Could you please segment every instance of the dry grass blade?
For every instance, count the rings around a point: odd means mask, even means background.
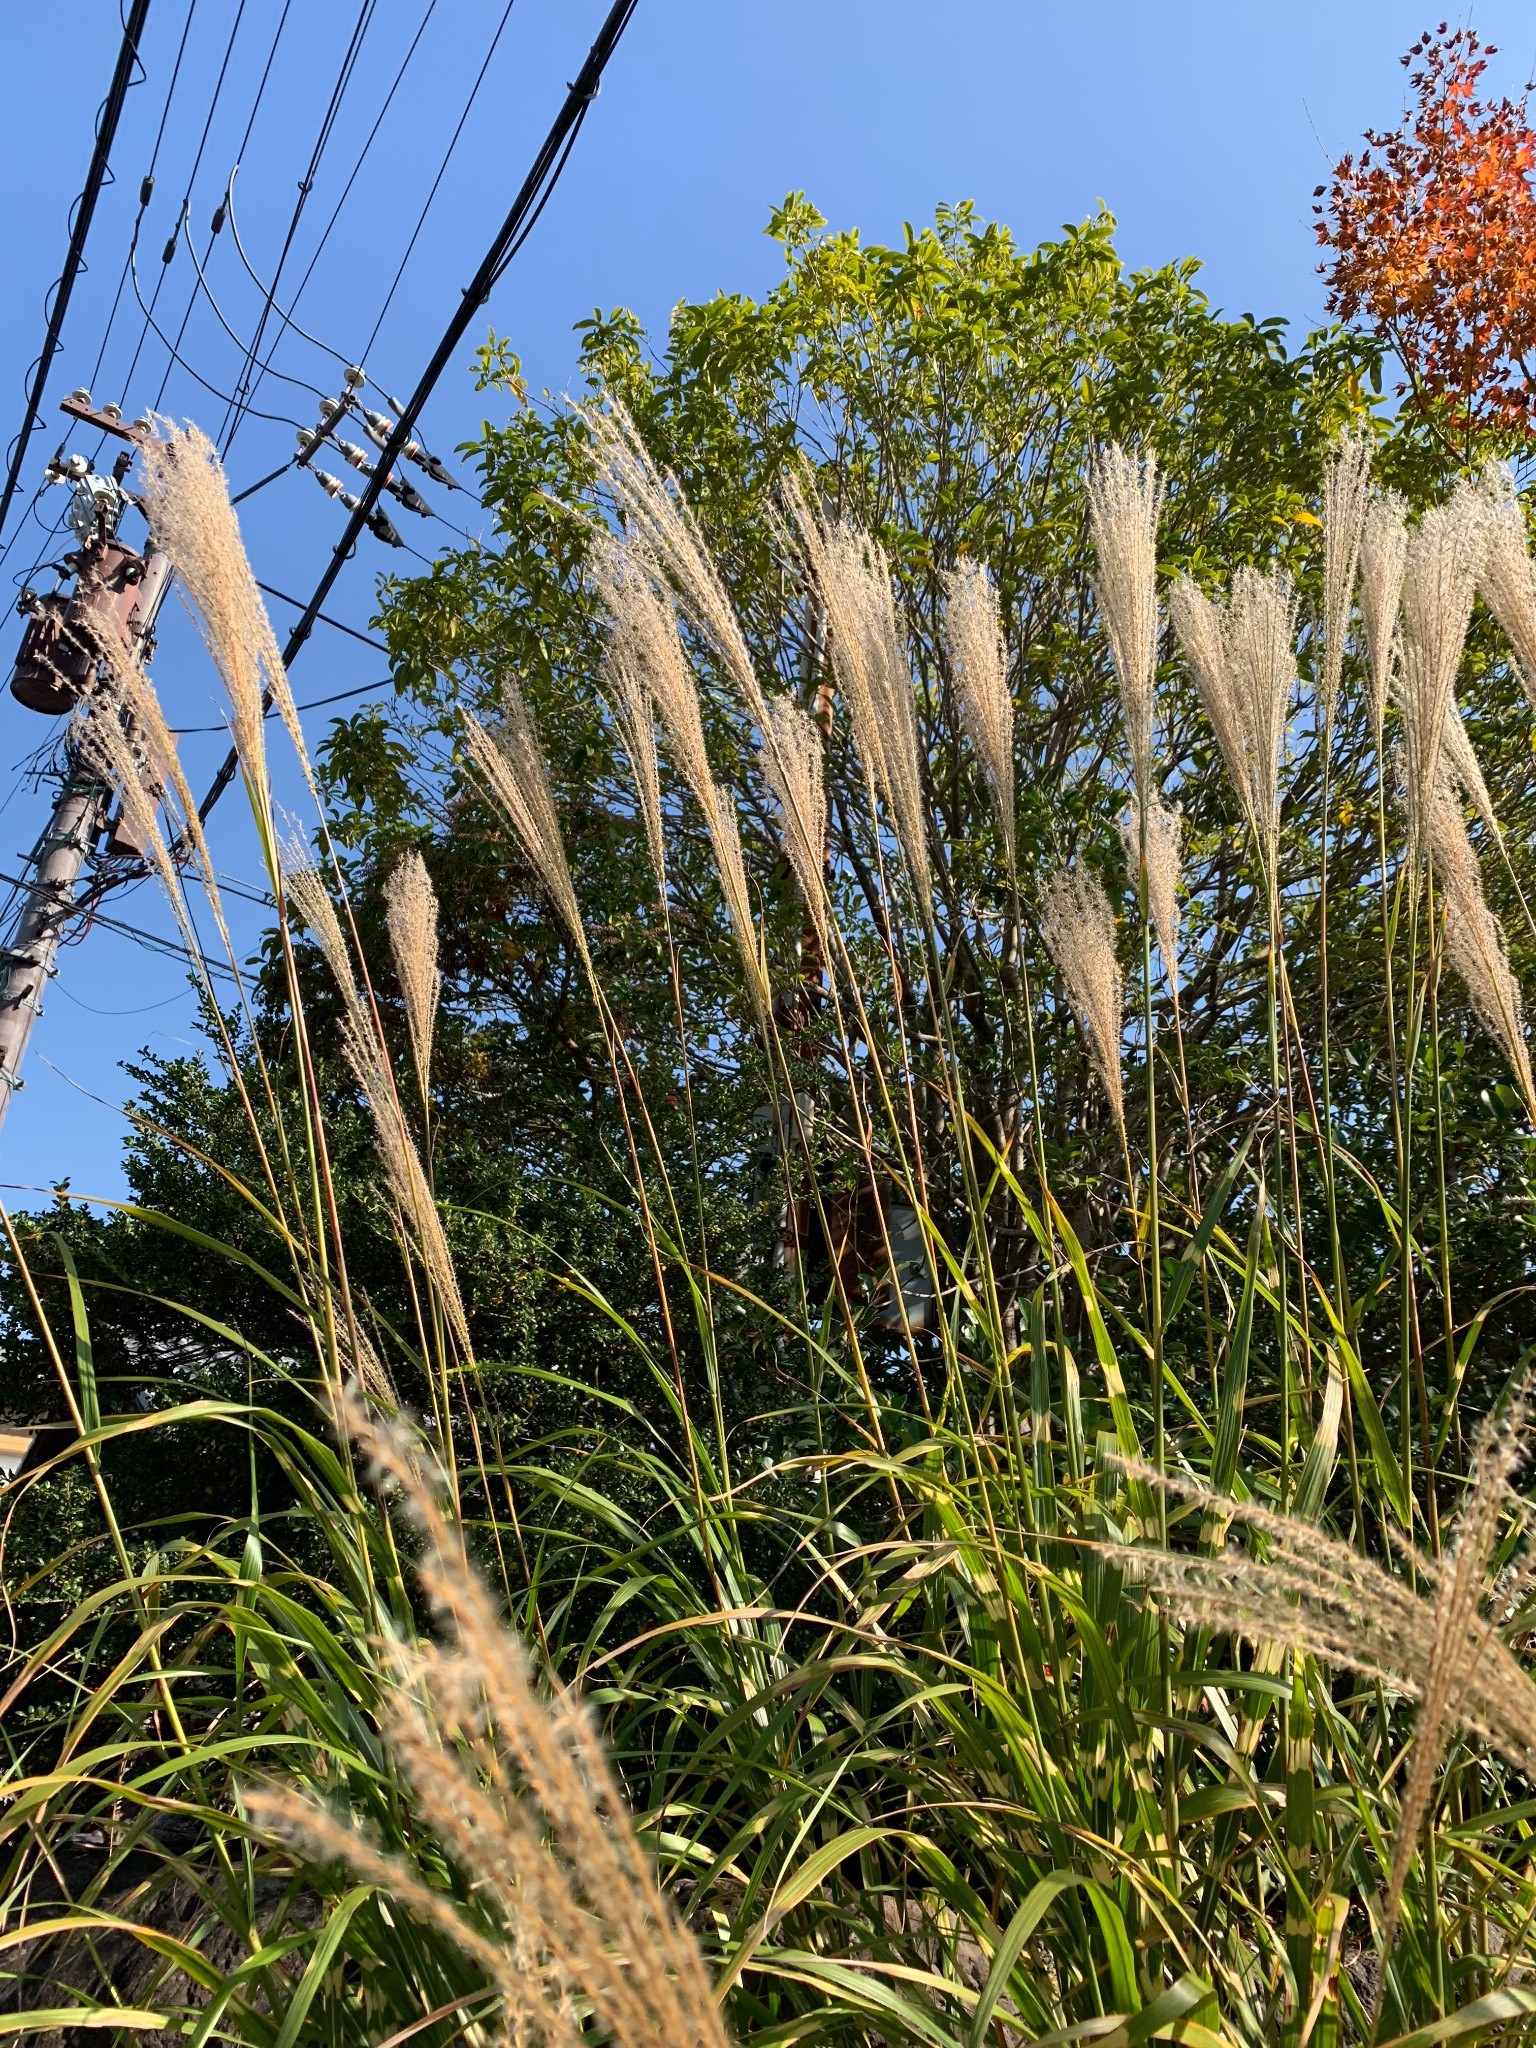
[[[822,732],[811,714],[786,696],[775,696],[767,701],[771,750],[765,749],[764,772],[774,796],[785,854],[808,912],[815,925],[825,954],[828,931],[828,910],[825,874],[828,811],[824,772],[824,744]]]
[[[419,1573],[443,1638],[435,1647],[399,1642],[386,1738],[441,1846],[470,1877],[495,1931],[471,1924],[446,1896],[432,1891],[328,1812],[289,1795],[267,1795],[251,1805],[267,1824],[381,1885],[404,1879],[395,1895],[405,1909],[441,1928],[492,1977],[505,2002],[508,2033],[572,2045],[586,2036],[574,2016],[584,2003],[606,2036],[626,2048],[725,2048],[725,2036],[697,1948],[662,1896],[589,1717],[572,1694],[538,1685],[522,1648],[466,1554],[459,1527],[445,1516],[416,1443],[352,1406],[352,1427],[382,1479],[400,1490],[426,1541]]]
[[[811,507],[799,485],[791,478],[784,490],[795,533],[826,616],[833,663],[866,775],[885,801],[925,923],[932,920],[932,888],[928,860],[920,757],[912,682],[896,612],[888,562],[877,541],[854,525],[830,521]]]
[[[1010,871],[1016,866],[1014,802],[1014,709],[1007,673],[1007,658],[996,589],[983,566],[963,561],[946,576],[946,637],[956,693],[965,730],[981,767],[995,806]]]
[[[234,741],[256,787],[265,790],[264,694],[271,693],[308,777],[310,772],[299,720],[278,645],[248,562],[221,463],[211,442],[193,425],[179,429],[159,420],[156,434],[141,447],[145,513],[156,539],[173,561],[180,586],[229,694]]]
[[[1112,445],[1098,452],[1088,477],[1088,500],[1096,557],[1095,589],[1115,662],[1138,802],[1145,807],[1153,792],[1152,737],[1158,625],[1155,547],[1162,494],[1154,461]]]
[[[1169,806],[1154,794],[1147,805],[1145,821],[1145,848],[1148,910],[1176,999],[1179,986],[1178,936],[1180,919],[1178,893],[1181,870],[1182,813],[1177,806]],[[1134,877],[1141,866],[1141,824],[1134,809],[1123,814],[1119,825],[1129,867]]]
[[[1403,795],[1412,860],[1424,845],[1429,813],[1436,789],[1447,718],[1470,619],[1487,526],[1486,501],[1474,492],[1458,492],[1448,504],[1427,511],[1408,541],[1402,617],[1401,665],[1396,694],[1403,721]]]
[[[1408,539],[1405,501],[1397,493],[1373,494],[1364,517],[1359,559],[1359,604],[1366,637],[1373,735],[1379,748],[1386,704],[1392,693],[1398,642],[1398,623],[1406,568]]]
[[[1523,998],[1509,961],[1502,927],[1484,899],[1479,863],[1470,842],[1446,762],[1426,821],[1428,846],[1444,911],[1444,941],[1447,961],[1465,986],[1475,1015],[1490,1037],[1501,1047],[1515,1072],[1530,1115],[1536,1122],[1536,1090],[1525,1032]]]
[[[1061,976],[1071,1006],[1088,1041],[1094,1065],[1119,1127],[1124,1130],[1123,1084],[1121,1054],[1123,1007],[1123,977],[1116,954],[1114,917],[1106,896],[1097,880],[1081,868],[1060,869],[1049,877],[1042,893],[1040,916],[1042,935]]]
[[[406,1014],[414,1061],[422,1091],[427,1089],[435,1022],[441,984],[438,962],[438,926],[437,901],[423,860],[418,850],[409,849],[396,864],[385,887],[386,923]]]
[[[1486,544],[1478,586],[1516,655],[1519,678],[1532,708],[1536,711],[1536,565],[1528,551],[1524,513],[1508,470],[1495,469],[1488,478]]]
[[[571,938],[590,981],[593,968],[551,792],[547,767],[534,725],[515,680],[506,677],[501,686],[502,716],[495,730],[489,730],[466,713],[465,726],[469,755],[493,800],[513,828]]]
[[[1324,654],[1321,689],[1325,728],[1331,729],[1341,678],[1367,508],[1372,446],[1367,435],[1346,433],[1335,445],[1326,464],[1324,482]]]

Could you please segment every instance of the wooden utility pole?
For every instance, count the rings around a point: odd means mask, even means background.
[[[131,499],[121,486],[134,449],[147,430],[142,421],[125,426],[116,408],[96,409],[80,391],[62,404],[67,414],[129,444],[108,479],[90,472],[82,457],[55,456],[48,471],[73,491],[69,517],[80,544],[64,561],[75,581],[72,592],[24,592],[20,605],[28,619],[10,688],[20,703],[44,715],[78,714],[64,742],[65,766],[50,820],[30,856],[21,909],[0,958],[0,1125],[21,1085],[20,1068],[54,974],[62,930],[75,909],[76,886],[87,859],[106,830],[108,852],[142,855],[119,816],[109,821],[111,789],[84,744],[89,719],[119,716],[119,707],[98,691],[99,647],[118,640],[130,660],[142,664],[152,649],[156,616],[170,582],[168,558],[148,539],[141,554],[120,540],[117,527]]]

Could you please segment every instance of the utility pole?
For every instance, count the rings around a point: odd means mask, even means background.
[[[89,718],[119,716],[118,707],[98,690],[99,646],[116,639],[131,660],[143,664],[152,649],[156,617],[170,582],[170,562],[149,537],[141,554],[119,539],[119,524],[132,499],[122,486],[136,446],[148,431],[144,421],[125,425],[117,407],[94,408],[86,392],[77,392],[61,408],[70,416],[130,444],[117,459],[110,478],[93,473],[81,456],[54,456],[48,474],[72,489],[69,522],[81,544],[60,565],[74,577],[73,591],[23,592],[18,608],[28,618],[10,688],[20,703],[44,715],[76,714],[64,742],[65,768],[49,822],[32,852],[23,902],[8,942],[0,951],[0,1125],[21,1083],[20,1068],[49,983],[56,973],[61,932],[73,913],[79,875],[105,833],[107,854],[143,856],[120,812],[108,818],[112,791],[83,743]]]

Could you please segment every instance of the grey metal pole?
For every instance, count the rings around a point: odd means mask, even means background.
[[[74,907],[75,888],[87,854],[99,833],[109,792],[98,772],[88,769],[76,751],[48,824],[31,857],[32,881],[10,945],[0,955],[0,1126],[21,1083],[19,1071],[32,1031],[42,1011],[44,991],[54,974],[61,930]]]

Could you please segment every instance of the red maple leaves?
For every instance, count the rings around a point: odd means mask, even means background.
[[[1333,254],[1321,267],[1328,282],[1328,309],[1348,321],[1363,320],[1388,341],[1406,369],[1405,396],[1468,455],[1480,430],[1529,434],[1536,420],[1536,136],[1527,119],[1527,98],[1486,103],[1475,95],[1492,48],[1466,28],[1449,34],[1443,22],[1433,36],[1426,32],[1403,59],[1415,96],[1398,131],[1366,134],[1367,149],[1338,163],[1330,186],[1316,189],[1317,237]]]

